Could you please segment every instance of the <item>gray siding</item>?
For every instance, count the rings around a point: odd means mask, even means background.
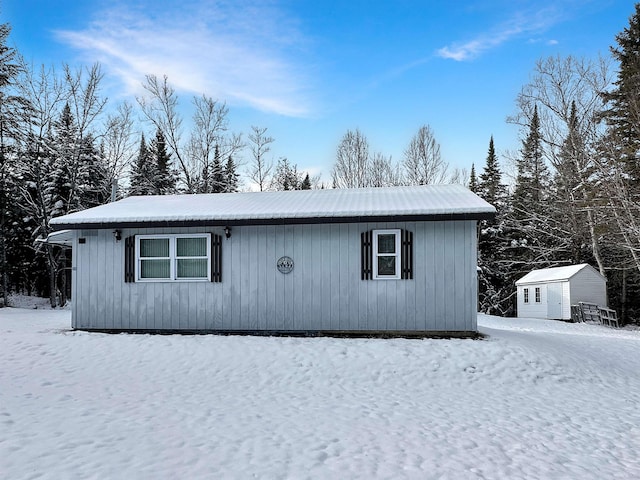
[[[80,329],[193,330],[412,331],[476,331],[476,221],[440,221],[409,223],[367,223],[233,227],[231,239],[223,238],[222,283],[200,282],[124,283],[124,238],[134,234],[222,232],[220,228],[204,228],[124,229],[121,242],[115,242],[112,230],[78,231],[87,243],[74,243],[73,326]],[[360,263],[360,235],[363,231],[381,228],[402,228],[414,232],[414,280],[361,280]],[[276,267],[276,260],[285,254],[296,262],[291,274],[281,274]]]
[[[571,278],[570,283],[570,300],[571,304],[576,304],[581,301],[593,303],[603,307],[607,307],[606,285],[606,281],[595,269],[589,268],[584,268]]]

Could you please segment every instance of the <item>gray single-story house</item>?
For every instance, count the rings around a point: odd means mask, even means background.
[[[541,269],[531,271],[516,282],[517,294],[517,313],[519,317],[526,317],[565,320],[571,320],[571,306],[583,302],[595,304],[607,308],[606,279],[596,269],[587,264],[579,264],[567,266]]]
[[[476,332],[477,258],[476,221],[494,216],[496,209],[470,191],[458,185],[375,188],[130,197],[109,204],[51,219],[54,230],[48,241],[73,247],[72,304],[72,327],[80,330],[332,334],[386,334],[391,335],[438,334],[471,335]]]

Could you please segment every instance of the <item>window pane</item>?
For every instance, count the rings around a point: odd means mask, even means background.
[[[177,257],[192,256],[201,256],[205,257],[207,254],[207,238],[203,237],[197,238],[176,238]]]
[[[177,278],[207,278],[207,267],[208,263],[206,258],[200,259],[177,259]]]
[[[378,256],[378,270],[377,275],[396,275],[396,256]]]
[[[170,263],[169,259],[163,259],[161,260],[141,260],[140,265],[140,278],[170,278]]]
[[[140,257],[169,257],[169,238],[152,238],[148,239],[140,239]]]
[[[378,246],[378,253],[395,253],[396,251],[395,247],[396,247],[396,234],[382,234],[377,236]]]

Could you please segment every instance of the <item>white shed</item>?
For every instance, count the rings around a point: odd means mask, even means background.
[[[606,280],[597,270],[587,264],[573,265],[535,270],[527,274],[516,282],[517,292],[517,312],[519,317],[528,317],[567,320],[571,319],[571,306],[581,302],[586,302],[596,304],[602,307],[607,307]]]

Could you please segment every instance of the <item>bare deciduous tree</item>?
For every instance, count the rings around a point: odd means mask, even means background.
[[[275,141],[273,137],[266,135],[267,127],[263,127],[251,126],[252,132],[248,135],[252,157],[252,162],[249,168],[248,175],[251,181],[258,185],[260,191],[264,191],[268,185],[271,172],[273,168],[273,161],[266,158],[267,153],[271,150],[270,145]]]
[[[371,185],[370,176],[370,165],[369,144],[365,136],[357,129],[355,131],[349,130],[343,137],[337,149],[336,156],[336,160],[332,172],[332,179],[334,188],[349,188],[366,187]]]
[[[134,157],[136,152],[136,143],[134,138],[132,112],[132,106],[128,103],[124,102],[118,106],[116,112],[112,113],[108,115],[104,126],[104,132],[102,136],[102,148],[105,159],[108,163],[108,171],[109,179],[113,189],[117,190],[118,183],[127,168]],[[117,194],[116,190],[112,193]]]
[[[381,153],[378,152],[374,154],[370,164],[370,170],[369,178],[370,186],[377,187],[397,186],[402,184],[402,175],[398,165],[394,165],[392,158]]]
[[[440,184],[444,182],[446,178],[448,168],[448,164],[442,160],[439,143],[436,140],[433,131],[428,125],[423,125],[414,136],[405,150],[404,167],[404,172],[405,182],[412,185]]]
[[[224,103],[220,103],[204,95],[194,98],[193,102],[195,110],[193,118],[193,128],[186,146],[182,145],[182,118],[178,111],[178,97],[174,89],[170,86],[166,74],[161,81],[154,75],[147,75],[143,85],[149,96],[137,97],[137,101],[146,117],[163,135],[172,156],[175,160],[186,191],[190,193],[203,193],[213,191],[209,180],[215,174],[211,171],[217,146],[221,158],[233,157],[243,146],[241,135],[228,134],[228,109]]]

